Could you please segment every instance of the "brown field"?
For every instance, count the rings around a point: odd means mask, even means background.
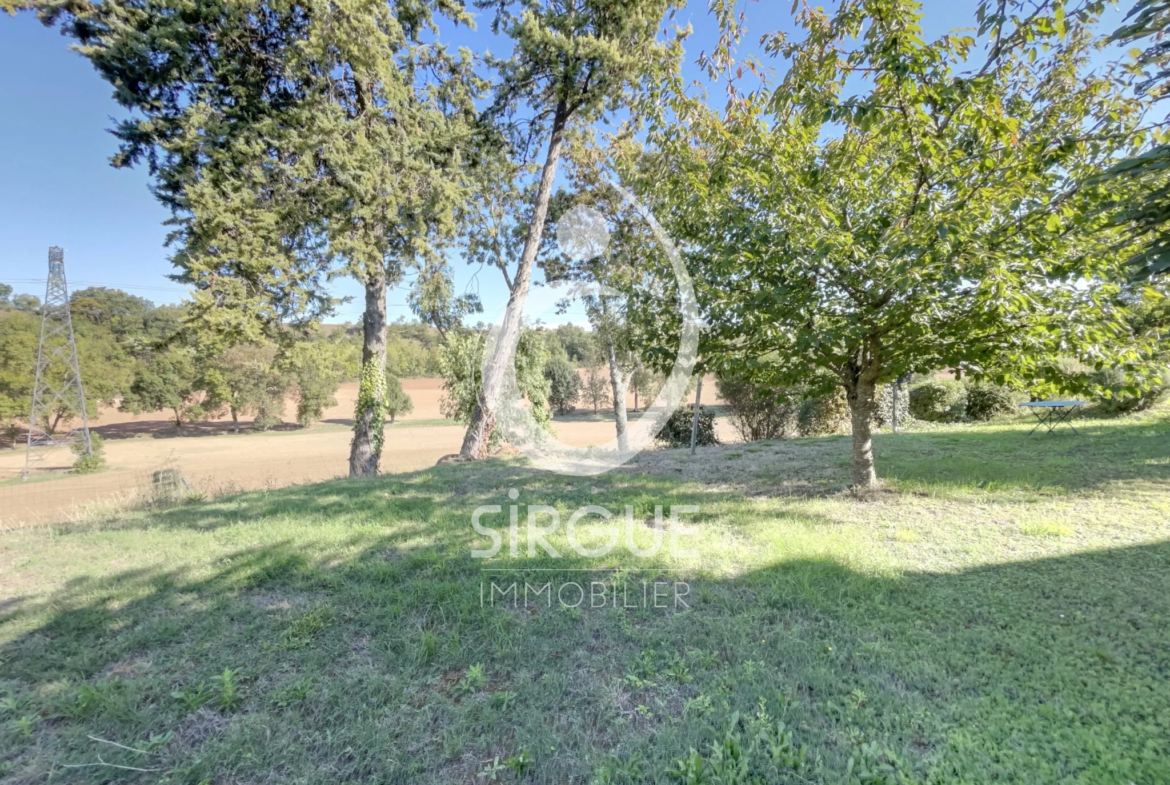
[[[24,464],[23,449],[0,451],[0,525],[13,526],[83,515],[88,509],[119,504],[151,492],[151,472],[170,467],[178,468],[192,489],[212,496],[232,491],[273,488],[328,479],[346,474],[352,411],[356,400],[357,382],[344,383],[337,393],[337,405],[326,411],[322,422],[305,429],[289,425],[263,433],[253,432],[233,433],[230,417],[185,425],[180,431],[160,413],[132,415],[105,408],[91,427],[105,439],[105,453],[109,469],[96,475],[72,476],[66,473],[73,459],[65,448],[50,452],[34,469],[34,476],[26,483],[18,479]],[[461,425],[432,424],[443,417],[440,410],[442,379],[407,379],[402,384],[414,403],[414,411],[388,428],[381,466],[382,472],[406,472],[426,468],[445,455],[458,451],[464,431]],[[555,421],[554,428],[559,439],[576,446],[598,445],[614,438],[612,421],[591,416],[590,410],[578,408],[578,413]],[[714,403],[714,383],[704,382],[704,400]],[[726,441],[734,437],[722,422],[719,436]],[[285,412],[286,423],[293,420],[296,410],[290,405]]]

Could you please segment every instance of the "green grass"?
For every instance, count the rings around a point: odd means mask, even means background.
[[[0,781],[40,783],[862,782],[1170,783],[1170,425],[1161,414],[1134,419],[1078,422],[1082,435],[1028,436],[1018,423],[878,436],[875,448],[887,489],[860,499],[841,489],[848,478],[847,438],[758,443],[729,461],[731,447],[653,453],[625,469],[597,478],[550,477],[508,460],[248,494],[108,521],[4,533],[0,552]],[[698,505],[679,528],[699,558],[636,558],[623,547],[602,558],[506,555],[478,561],[469,552],[489,543],[471,529],[471,512],[480,504],[502,505],[483,521],[502,527],[510,504],[524,505],[634,507],[636,544],[650,545],[654,505]],[[636,601],[643,580],[688,581],[687,607],[514,607],[481,602],[481,588],[492,578],[530,582],[628,581]],[[619,524],[594,520],[578,532],[583,545],[597,545]],[[548,540],[563,555],[572,551],[560,532]],[[746,767],[757,779],[735,779],[730,762]]]

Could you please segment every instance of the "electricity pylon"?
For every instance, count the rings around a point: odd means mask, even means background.
[[[63,249],[51,246],[48,253],[48,273],[37,356],[26,450],[26,459],[21,479],[28,479],[30,466],[35,461],[44,460],[46,453],[53,448],[82,441],[86,455],[92,454],[92,444],[73,328],[64,265]],[[60,419],[80,416],[81,428],[71,428],[63,437],[50,430],[49,423]]]

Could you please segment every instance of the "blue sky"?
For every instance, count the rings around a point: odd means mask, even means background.
[[[92,285],[116,286],[159,303],[180,301],[184,288],[165,277],[172,271],[165,245],[167,212],[151,196],[146,169],[114,169],[108,163],[117,143],[106,130],[126,113],[111,99],[111,89],[57,31],[43,27],[32,15],[22,14],[14,18],[0,15],[0,153],[0,282],[11,283],[16,291],[43,295],[47,250],[50,245],[64,246],[71,289]],[[924,23],[929,38],[973,23],[977,0],[927,0]],[[489,314],[502,306],[508,295],[497,271],[487,269],[479,273],[456,260],[456,288],[477,287]],[[762,0],[746,4],[750,42],[766,31],[791,28],[787,0]],[[689,63],[715,40],[715,26],[706,13],[706,1],[698,0],[676,15],[682,25],[689,20],[696,30],[686,50]],[[357,298],[341,310],[336,320],[356,321],[360,313],[360,289],[353,281],[338,281],[335,292]],[[500,42],[491,41],[484,19],[479,32],[461,31],[454,41],[477,49],[500,49]],[[390,293],[390,316],[409,315],[404,290]],[[1113,29],[1123,13],[1116,10],[1107,15],[1104,29]],[[546,321],[580,319],[573,313]]]

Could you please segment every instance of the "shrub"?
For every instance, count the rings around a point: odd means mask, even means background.
[[[548,396],[549,404],[557,414],[566,414],[571,413],[580,397],[582,388],[582,382],[580,377],[568,361],[560,357],[554,357],[545,364],[543,371],[544,378],[549,382],[550,389]]]
[[[1156,382],[1149,382],[1139,385],[1136,391],[1122,368],[1110,368],[1098,371],[1092,375],[1094,399],[1098,407],[1103,411],[1109,413],[1121,413],[1141,411],[1149,408],[1157,402],[1170,385],[1169,372]]]
[[[804,437],[835,434],[847,432],[851,429],[851,417],[844,391],[838,388],[826,395],[806,399],[801,405],[798,418],[799,434]]]
[[[662,431],[657,436],[658,441],[670,447],[690,447],[694,407],[691,403],[678,409],[671,415]],[[700,406],[699,411],[699,422],[696,443],[701,446],[715,445],[719,443],[715,433],[714,414],[709,408]]]
[[[874,414],[874,425],[879,428],[893,428],[894,400],[894,383],[878,387],[876,404]],[[906,425],[912,418],[910,413],[909,390],[904,385],[897,393],[897,419],[900,426]]]
[[[936,379],[919,384],[910,390],[909,407],[911,415],[915,418],[932,422],[955,422],[963,419],[966,415],[967,395],[967,388],[959,381],[947,379]]]
[[[69,448],[77,456],[72,467],[72,474],[88,474],[97,472],[104,468],[106,464],[104,456],[104,441],[98,433],[90,432],[91,453],[86,454],[84,441],[74,441]]]
[[[397,416],[409,414],[413,411],[413,401],[405,391],[399,378],[392,373],[387,372],[385,392],[386,400],[384,411],[389,416],[391,424],[395,422]]]
[[[1021,397],[1018,392],[1008,387],[988,382],[975,381],[966,384],[966,415],[974,420],[987,421],[999,416],[1015,413]]]
[[[799,406],[793,401],[791,390],[779,389],[751,383],[741,376],[728,376],[717,380],[718,393],[729,409],[729,420],[745,442],[788,437],[797,432]]]

